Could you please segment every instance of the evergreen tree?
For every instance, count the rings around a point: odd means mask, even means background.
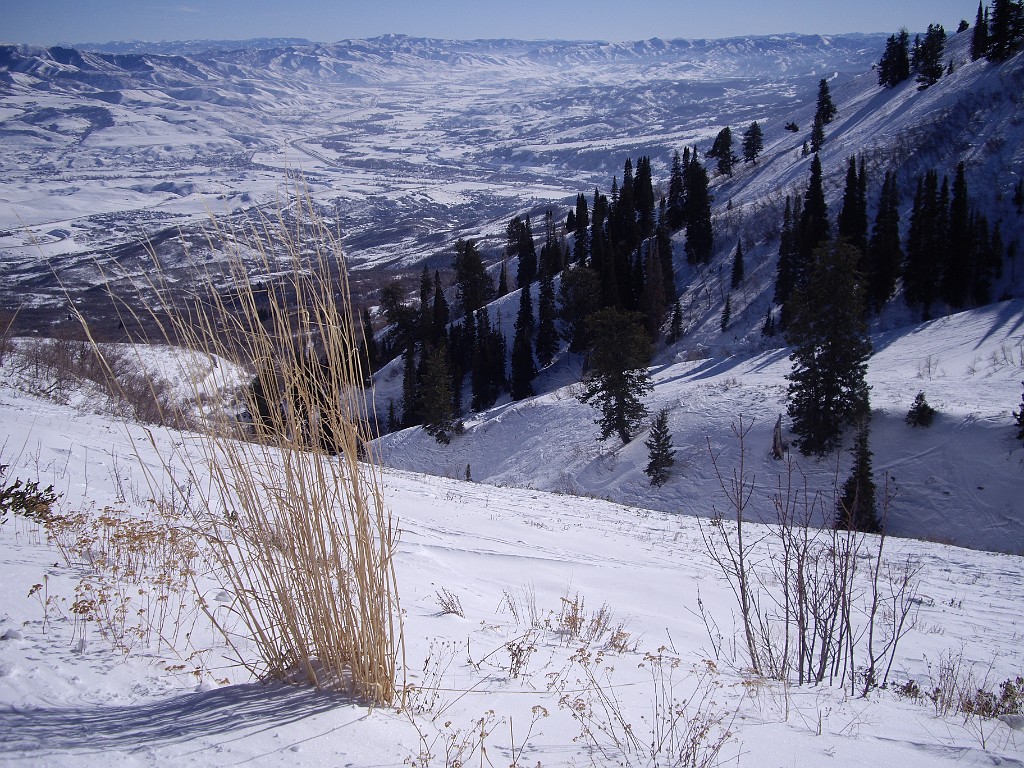
[[[682,311],[680,302],[677,298],[673,305],[673,309],[670,324],[670,330],[667,339],[668,343],[674,344],[682,337]]]
[[[636,313],[627,313],[614,308],[605,308],[593,314],[587,321],[591,340],[589,367],[580,401],[590,403],[602,412],[596,423],[601,427],[601,440],[605,440],[616,433],[624,443],[630,442],[633,434],[647,412],[640,399],[652,390],[648,368],[652,346],[644,328],[642,316]]]
[[[988,12],[983,7],[981,0],[979,1],[977,13],[971,44],[971,58],[973,62],[985,57],[988,54],[990,46],[988,27]]]
[[[813,122],[808,153],[808,144],[803,145],[805,146],[804,156],[811,152],[817,154],[822,147],[825,141],[824,122],[821,117],[816,115]]]
[[[788,411],[802,453],[822,455],[837,446],[845,426],[856,422],[868,414],[868,388],[865,378],[871,347],[864,318],[863,291],[856,267],[859,255],[856,249],[840,241],[828,241],[814,252],[813,269],[806,283],[795,290],[792,298],[793,314],[787,328],[787,340],[792,346]]]
[[[992,4],[988,30],[989,44],[987,55],[989,61],[997,63],[1006,61],[1020,48],[1024,31],[1022,27],[1022,18],[1024,12],[1020,3],[1013,0],[993,0]]]
[[[948,242],[948,258],[941,280],[940,294],[943,301],[956,310],[965,307],[970,294],[974,270],[972,262],[977,255],[974,251],[973,232],[970,207],[966,182],[964,163],[960,162],[957,168],[957,173],[954,181],[949,213]]]
[[[919,90],[923,90],[937,82],[942,76],[945,70],[943,60],[946,37],[946,33],[941,24],[930,24],[923,41],[917,50],[917,55],[915,61]]]
[[[511,361],[510,393],[513,400],[521,400],[534,394],[532,382],[538,372],[534,360],[529,328],[532,324],[532,317],[528,320],[523,313],[532,312],[529,301],[521,301],[518,318],[516,322]],[[524,288],[521,295],[526,296],[529,292],[529,288]]]
[[[411,344],[405,351],[403,357],[403,407],[402,422],[403,426],[408,427],[421,423],[420,412],[420,386],[414,348]]]
[[[830,238],[830,225],[828,215],[828,209],[824,193],[822,167],[817,153],[812,160],[811,173],[806,191],[797,229],[797,262],[794,268],[794,286],[799,287],[805,283],[812,252]]]
[[[429,342],[436,345],[445,338],[448,324],[450,320],[450,310],[444,294],[439,272],[435,271],[434,282],[434,295],[432,305],[431,330]]]
[[[743,158],[745,162],[756,163],[758,157],[763,150],[764,146],[762,130],[758,122],[754,121],[743,134],[742,150],[743,154]]]
[[[658,251],[658,244],[656,239],[651,239],[642,247],[646,255],[639,275],[642,280],[640,310],[646,314],[646,327],[649,335],[652,339],[656,337],[665,319],[667,304],[663,280],[664,270]]]
[[[497,291],[497,297],[499,298],[509,294],[508,271],[508,264],[507,259],[503,259],[501,266]]]
[[[653,186],[651,163],[648,155],[638,158],[634,183],[634,197],[636,212],[637,224],[641,238],[650,238],[654,233],[656,222],[656,201]]]
[[[838,506],[835,524],[837,528],[868,533],[881,533],[881,528],[877,515],[876,494],[876,486],[873,479],[872,460],[872,453],[869,446],[869,426],[866,418],[859,428],[853,450],[854,464],[850,475],[844,484]]]
[[[816,113],[815,117],[820,120],[822,126],[826,125],[832,122],[837,114],[837,109],[832,100],[827,79],[822,78],[819,83],[817,99]]]
[[[658,223],[655,233],[655,246],[657,259],[661,267],[661,283],[666,307],[671,306],[676,296],[676,290],[673,253],[673,247],[670,230],[667,221],[668,217],[666,200],[663,198],[660,206]]]
[[[369,384],[370,375],[380,367],[380,352],[375,339],[370,312],[368,307],[363,309],[361,316],[361,331],[362,335],[361,346],[363,351],[364,373]]]
[[[742,246],[742,241],[740,240],[737,245],[732,264],[730,285],[732,290],[739,287],[743,280],[745,275],[745,271],[744,256]]]
[[[708,189],[708,176],[704,167],[697,158],[695,151],[686,167],[687,189],[686,225],[686,238],[685,249],[689,263],[697,264],[707,263],[710,259],[713,249],[713,233],[711,221],[711,199]]]
[[[844,192],[837,228],[838,235],[862,252],[867,248],[867,229],[866,206],[862,196],[864,187],[863,180],[863,173],[859,175],[856,158],[851,156],[849,160]]]
[[[903,261],[899,224],[899,195],[895,173],[888,170],[883,183],[868,251],[865,274],[868,305],[877,313],[880,313],[885,304],[893,294]]]
[[[540,281],[538,304],[538,324],[536,342],[536,355],[541,368],[549,366],[558,350],[558,334],[556,324],[556,316],[557,312],[554,288],[554,278],[550,275],[543,274]]]
[[[721,129],[716,138],[710,151],[706,153],[708,157],[713,158],[717,160],[717,169],[720,174],[731,176],[733,172],[733,167],[738,160],[733,151],[733,144],[731,130],[727,125],[725,128]]]
[[[574,238],[573,261],[578,264],[586,264],[589,254],[589,231],[590,219],[588,205],[584,193],[578,193],[575,211],[575,222],[576,226]]]
[[[673,232],[682,229],[686,222],[687,206],[684,167],[679,152],[675,151],[673,155],[667,203],[668,228]]]
[[[570,352],[581,353],[589,347],[590,340],[585,319],[601,307],[601,291],[598,277],[592,269],[582,265],[577,265],[564,271],[561,278],[559,297],[559,316],[563,324]]]
[[[793,271],[797,257],[797,245],[798,241],[791,197],[787,195],[782,229],[780,238],[779,255],[777,263],[777,271],[774,292],[774,304],[785,305],[791,294],[793,286]]]
[[[899,33],[888,38],[885,49],[878,68],[878,76],[879,84],[885,87],[892,88],[908,79],[911,74],[911,68],[909,56],[909,34],[904,27]]]
[[[723,333],[727,330],[731,321],[731,294],[727,294],[721,318],[720,329]]]
[[[770,308],[766,314],[765,320],[762,329],[762,336],[771,338],[776,335],[776,326],[773,312]]]
[[[474,241],[460,239],[456,244],[456,253],[453,264],[457,286],[459,302],[463,313],[468,316],[484,305],[493,298],[495,292],[493,282],[487,273],[481,257]]]
[[[917,394],[914,401],[905,418],[905,423],[910,426],[917,427],[929,427],[932,425],[936,412],[927,402],[924,392],[920,390]]]
[[[669,478],[671,470],[675,462],[674,456],[675,452],[672,446],[672,438],[668,426],[668,409],[661,409],[653,421],[649,437],[645,442],[648,452],[649,461],[644,471],[648,476],[652,485],[659,488],[666,483]]]
[[[420,396],[420,413],[425,431],[442,444],[448,444],[455,425],[451,384],[451,375],[446,352],[443,345],[423,352],[426,362]]]
[[[906,258],[903,274],[905,299],[909,306],[920,309],[923,320],[931,319],[931,306],[937,297],[943,267],[945,247],[945,216],[938,189],[938,178],[935,170],[929,170],[923,179],[919,178],[910,221],[906,247]]]
[[[388,433],[392,433],[401,429],[401,424],[397,416],[394,400],[392,398],[389,402],[387,414],[387,423],[386,428]]]

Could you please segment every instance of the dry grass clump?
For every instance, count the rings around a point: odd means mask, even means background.
[[[202,274],[203,296],[183,304],[158,277],[148,282],[147,293],[161,297],[145,320],[161,326],[165,339],[215,359],[227,359],[256,370],[252,384],[240,393],[238,409],[207,408],[199,435],[173,457],[163,456],[165,472],[180,486],[182,467],[197,495],[191,501],[196,528],[225,587],[235,597],[231,607],[245,632],[221,630],[244,662],[258,675],[351,692],[369,703],[389,703],[395,698],[401,626],[393,562],[398,530],[384,504],[380,468],[370,446],[371,432],[358,349],[362,334],[353,318],[340,243],[305,197],[297,194],[277,220],[251,221],[243,231],[228,231],[215,223],[208,238],[229,253],[220,273]],[[199,383],[193,382],[195,403],[204,399]],[[126,325],[143,326],[138,315],[126,318]]]

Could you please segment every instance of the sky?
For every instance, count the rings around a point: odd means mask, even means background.
[[[396,34],[453,39],[504,38],[626,41],[653,38],[712,38],[793,32],[816,34],[851,32],[893,32],[904,26],[913,31],[923,31],[929,23],[940,22],[951,32],[962,17],[974,22],[977,0],[775,0],[517,0],[498,2],[491,0],[129,0],[0,0],[0,41],[45,45],[122,40],[237,40],[261,37],[297,37],[322,42]]]

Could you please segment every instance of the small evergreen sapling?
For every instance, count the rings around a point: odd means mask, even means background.
[[[937,412],[926,401],[925,394],[923,392],[918,392],[912,405],[905,418],[905,423],[914,427],[930,427]]]
[[[866,420],[860,425],[853,450],[854,465],[848,478],[844,484],[836,513],[836,528],[869,533],[881,533],[881,528],[876,509],[876,486],[873,480],[872,455],[869,444],[869,430]]]
[[[662,409],[656,416],[651,429],[650,436],[645,442],[649,452],[649,462],[644,471],[649,476],[651,484],[660,488],[668,480],[671,469],[674,465],[674,450],[672,446],[672,439],[668,427],[668,409]]]

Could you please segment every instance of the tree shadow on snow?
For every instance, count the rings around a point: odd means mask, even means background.
[[[122,706],[82,705],[47,709],[0,706],[0,758],[18,753],[97,752],[150,748],[228,734],[251,735],[264,729],[272,729],[354,703],[352,697],[278,684],[243,684],[184,695],[148,704]]]

